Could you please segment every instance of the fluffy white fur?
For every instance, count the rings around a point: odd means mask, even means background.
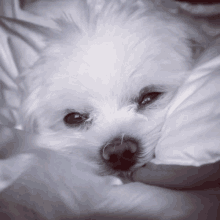
[[[109,169],[100,159],[100,149],[116,137],[130,136],[139,141],[141,153],[137,162],[127,173],[146,163],[153,158],[155,147],[160,136],[160,132],[170,101],[188,73],[193,64],[195,51],[191,48],[197,41],[198,45],[204,44],[202,34],[183,19],[162,9],[152,1],[139,1],[131,0],[125,1],[105,0],[101,10],[97,10],[96,5],[92,6],[81,0],[76,7],[80,15],[68,15],[70,19],[60,19],[56,21],[61,31],[54,31],[37,63],[21,76],[21,80],[24,85],[21,113],[23,129],[37,133],[39,145],[70,154],[77,154],[85,160],[94,162],[99,164],[104,173],[113,173],[118,171]],[[159,92],[164,92],[164,95],[151,104],[139,109],[137,100],[143,88],[153,88]],[[89,117],[86,122],[77,127],[69,127],[64,124],[63,119],[69,112],[87,113]]]

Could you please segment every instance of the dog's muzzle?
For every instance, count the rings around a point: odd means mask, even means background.
[[[102,157],[107,165],[113,169],[119,171],[128,171],[137,161],[138,150],[139,146],[138,141],[132,138],[126,137],[122,138],[116,138],[102,148]]]

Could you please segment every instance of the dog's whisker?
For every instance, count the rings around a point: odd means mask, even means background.
[[[124,135],[126,134],[122,134],[121,143],[122,146]]]

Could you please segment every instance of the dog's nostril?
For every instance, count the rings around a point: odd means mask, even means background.
[[[125,150],[122,155],[122,157],[126,159],[126,158],[130,158],[134,155],[133,154],[131,151],[127,150]]]
[[[112,163],[116,163],[118,160],[119,159],[117,155],[115,154],[111,155],[110,154],[109,161],[111,161]]]
[[[103,148],[103,157],[105,160],[109,160],[111,155],[117,155],[119,157],[127,158],[131,158],[137,150],[137,143],[134,142],[129,140],[129,141],[120,142],[116,141],[110,142],[112,143],[108,145]]]
[[[115,163],[120,160],[122,159],[123,160],[130,160],[134,155],[135,154],[128,150],[125,150],[121,155],[115,154],[114,153],[108,156],[108,158],[109,162],[114,163]]]

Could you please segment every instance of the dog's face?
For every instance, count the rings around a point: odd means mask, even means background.
[[[118,4],[116,8],[106,7],[106,14],[104,13],[93,22],[88,31],[77,31],[73,24],[72,31],[63,31],[63,37],[56,39],[43,52],[41,58],[26,75],[25,81],[27,88],[24,96],[22,112],[25,129],[39,133],[41,137],[41,144],[45,144],[50,148],[66,152],[70,154],[76,154],[88,161],[93,161],[104,167],[105,172],[112,173],[129,172],[153,159],[155,149],[170,101],[183,81],[191,64],[192,51],[187,42],[187,25],[169,16],[161,17],[156,12],[147,14],[147,9],[139,8],[133,9],[127,3],[121,9]],[[132,15],[129,14],[131,9],[134,10]]]

